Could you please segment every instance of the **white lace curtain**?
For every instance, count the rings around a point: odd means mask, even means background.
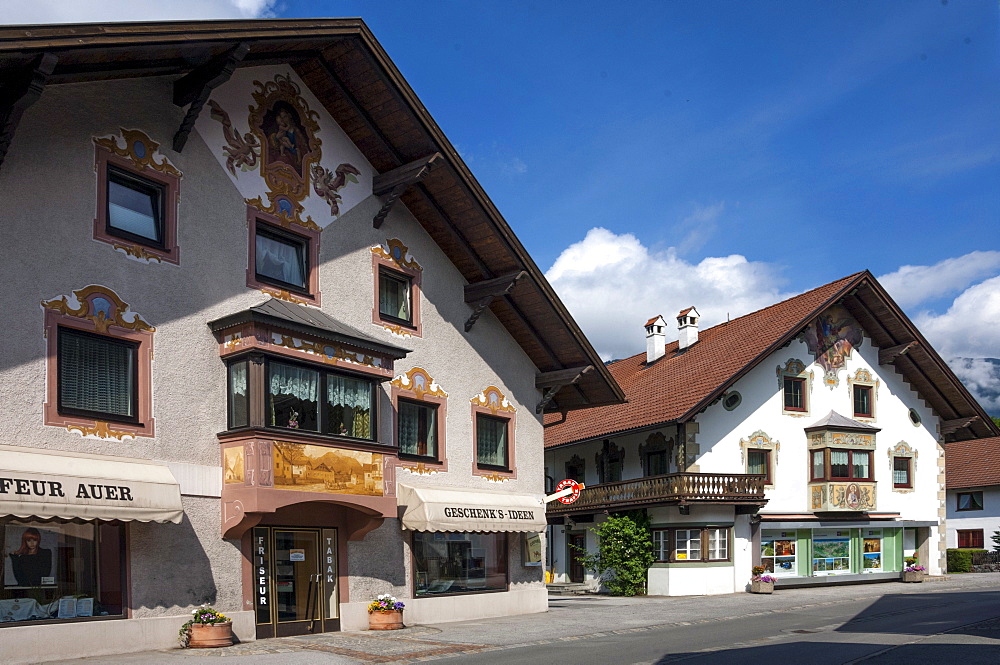
[[[256,235],[256,271],[260,274],[292,284],[305,286],[301,256],[301,247],[284,243],[262,235]]]
[[[290,395],[304,401],[313,402],[318,402],[319,373],[315,371],[277,363],[270,363],[270,395]]]

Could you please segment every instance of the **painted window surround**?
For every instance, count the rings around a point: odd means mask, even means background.
[[[393,417],[393,436],[398,438],[399,399],[436,406],[437,410],[436,421],[437,452],[436,459],[400,456],[400,467],[417,474],[444,472],[448,471],[448,461],[446,445],[447,403],[448,395],[434,380],[426,370],[420,367],[415,367],[396,377],[390,382]],[[397,449],[399,443],[396,438]]]
[[[373,298],[372,323],[398,335],[418,337],[422,337],[421,302],[423,268],[409,253],[409,248],[398,239],[388,238],[384,244],[371,247],[372,258]],[[379,282],[381,269],[396,274],[409,280],[410,284],[411,314],[411,322],[407,324],[394,319],[386,319],[382,317],[379,305]]]
[[[499,481],[517,478],[515,453],[516,409],[496,386],[489,386],[470,400],[473,432],[472,433],[473,448],[472,453],[472,475],[483,477],[489,480]],[[479,467],[477,450],[478,434],[478,418],[479,414],[502,419],[507,421],[507,470]]]
[[[852,417],[859,422],[874,423],[877,419],[877,400],[880,381],[874,378],[870,371],[860,367],[853,376],[847,378],[847,389],[850,401]],[[854,386],[864,387],[870,389],[870,396],[871,414],[859,414],[854,411]]]
[[[795,417],[805,417],[810,415],[812,396],[813,371],[806,371],[806,366],[801,360],[794,358],[789,358],[784,367],[779,365],[776,370],[780,402],[783,415],[787,415]],[[804,409],[794,409],[786,408],[784,392],[784,382],[786,378],[803,380],[803,397],[805,404]]]
[[[319,281],[319,253],[320,231],[297,224],[288,217],[279,217],[263,211],[249,204],[247,210],[248,246],[248,264],[246,276],[246,285],[250,288],[258,290],[277,298],[291,302],[321,306],[321,297]],[[274,228],[281,232],[299,237],[306,242],[307,264],[308,272],[306,279],[308,293],[301,293],[297,291],[290,291],[257,279],[256,260],[256,237],[258,224],[263,224]]]
[[[910,493],[914,491],[915,487],[915,476],[918,451],[914,450],[911,446],[904,441],[900,442],[888,450],[890,476],[892,491],[899,493]],[[895,459],[902,458],[909,460],[909,486],[897,486],[894,481]]]
[[[152,367],[154,329],[136,313],[111,289],[100,285],[91,285],[73,292],[72,296],[62,296],[41,303],[44,310],[44,335],[46,339],[46,396],[43,408],[43,421],[45,425],[63,427],[70,431],[78,431],[81,435],[122,440],[126,437],[151,437],[155,435],[152,401],[151,371]],[[108,421],[76,415],[60,414],[58,407],[58,330],[60,326],[139,344],[136,352],[138,403],[136,423]]]
[[[97,176],[96,211],[93,226],[93,239],[105,243],[133,258],[149,263],[155,261],[179,265],[180,255],[177,237],[178,211],[181,173],[163,157],[161,162],[156,161],[155,156],[159,144],[140,131],[121,129],[125,148],[118,147],[117,137],[95,138],[95,169]],[[161,187],[163,192],[163,243],[162,247],[115,235],[108,230],[108,175],[109,165]]]
[[[775,482],[780,442],[761,430],[757,430],[746,439],[740,439],[741,456],[745,472],[749,474],[749,453],[753,450],[768,452],[768,473],[765,480],[765,488],[769,489],[774,488]]]

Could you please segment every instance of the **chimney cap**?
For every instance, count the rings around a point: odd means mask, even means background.
[[[682,309],[676,317],[679,318],[687,316],[696,317],[700,317],[700,315],[694,306],[692,306],[683,310]]]
[[[663,319],[662,315],[657,315],[654,317],[649,319],[644,325],[644,327],[648,327],[648,326],[652,325],[658,321]]]

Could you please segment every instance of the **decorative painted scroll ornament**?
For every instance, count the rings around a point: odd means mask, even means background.
[[[446,398],[448,395],[423,368],[415,367],[405,373],[396,377],[391,381],[391,385],[403,390],[411,391],[415,393],[418,400],[422,400],[426,395]]]
[[[241,136],[234,128],[227,112],[214,100],[209,100],[210,116],[222,124],[224,137],[228,144],[221,149],[226,157],[226,167],[233,176],[237,176],[236,167],[245,172],[256,169],[258,165],[260,143],[253,133],[248,132]]]
[[[371,252],[376,255],[393,262],[399,267],[411,269],[417,271],[422,271],[422,266],[409,254],[409,248],[398,239],[394,238],[388,238],[384,244],[371,246]]]
[[[136,313],[131,311],[128,304],[121,300],[113,290],[99,285],[90,285],[79,290],[73,291],[71,296],[64,295],[50,300],[41,301],[42,307],[54,310],[61,314],[91,321],[98,332],[105,333],[109,326],[113,325],[127,330],[152,332],[156,330]]]
[[[348,182],[355,183],[359,182],[357,176],[362,173],[355,167],[347,163],[339,164],[334,173],[319,164],[314,164],[311,169],[312,176],[314,181],[313,185],[315,193],[329,204],[332,217],[339,215],[339,204],[342,198],[337,192],[344,188]]]
[[[94,437],[102,439],[109,439],[113,438],[121,441],[126,437],[135,439],[134,434],[112,429],[108,423],[103,421],[95,421],[94,426],[88,426],[75,424],[67,425],[66,430],[70,432],[77,431],[84,437]]]
[[[113,249],[123,252],[127,255],[143,261],[149,262],[154,260],[162,264],[161,257],[148,251],[146,248],[138,245],[128,245],[116,243],[112,245]]]
[[[833,306],[818,316],[806,330],[804,336],[809,349],[814,355],[816,360],[824,369],[824,384],[832,389],[839,385],[839,370],[844,368],[847,359],[851,357],[854,348],[858,347],[863,339],[863,330],[843,306]]]
[[[473,405],[489,409],[494,416],[500,411],[508,412],[512,413],[516,411],[515,407],[511,404],[498,388],[494,386],[490,386],[470,400]]]
[[[121,136],[124,144],[121,148],[118,144],[118,138],[112,135],[93,139],[94,143],[98,146],[106,149],[114,154],[131,160],[137,169],[148,168],[180,178],[182,174],[169,162],[165,156],[160,155],[161,161],[156,160],[157,153],[160,144],[154,141],[141,131],[120,128]]]

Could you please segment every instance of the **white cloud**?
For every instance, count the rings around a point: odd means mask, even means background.
[[[575,243],[562,252],[546,275],[603,359],[628,357],[645,349],[644,321],[660,313],[671,323],[681,309],[694,304],[702,316],[701,327],[705,328],[774,303],[790,295],[779,292],[775,267],[766,263],[749,261],[743,256],[709,257],[693,264],[679,258],[674,247],[658,252],[645,247],[633,234],[618,235],[604,228],[592,228],[582,241]]]
[[[936,350],[944,357],[958,356],[975,358],[1000,357],[1000,276],[995,276],[972,286],[959,295],[944,314],[923,312],[914,317],[914,322]]]
[[[976,397],[989,414],[994,415],[1000,414],[1000,362],[994,363],[982,358],[954,358],[948,362],[954,371],[965,385]]]
[[[1000,272],[1000,251],[975,251],[959,257],[947,259],[930,266],[914,265],[903,265],[897,271],[878,277],[879,281],[889,292],[897,303],[905,309],[947,295],[960,292],[977,282]],[[1000,355],[1000,349],[993,352]]]
[[[21,2],[17,0],[1,0],[0,5],[3,24],[31,24],[127,21],[181,20],[188,19],[260,18],[272,16],[277,0],[172,0],[168,2],[148,0],[35,0],[31,2]]]

